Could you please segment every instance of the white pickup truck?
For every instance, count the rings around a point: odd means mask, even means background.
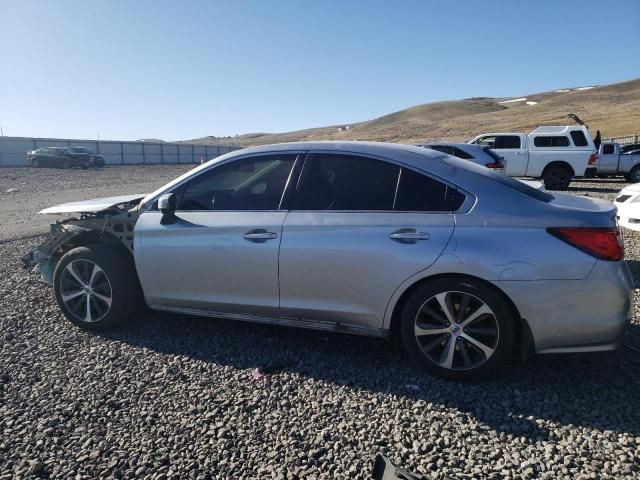
[[[488,146],[505,159],[506,167],[506,174],[510,176],[541,178],[546,188],[550,190],[564,189],[568,187],[573,177],[581,177],[595,173],[596,149],[592,138],[586,126],[582,125],[573,126],[546,126],[538,127],[529,134],[513,133],[484,133],[472,139],[468,143]]]

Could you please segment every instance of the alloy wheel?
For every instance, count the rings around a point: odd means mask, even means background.
[[[67,264],[60,277],[60,298],[69,312],[77,319],[83,322],[91,323],[99,321],[110,312],[112,301],[112,290],[110,282],[106,274],[98,265],[91,261],[83,259],[78,259]]]
[[[443,368],[454,370],[469,370],[484,364],[494,353],[498,345],[499,337],[499,326],[495,314],[487,304],[477,297],[469,293],[457,291],[447,291],[435,295],[423,303],[415,318],[414,329],[416,340],[422,352],[430,361]]]

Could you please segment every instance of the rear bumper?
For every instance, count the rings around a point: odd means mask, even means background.
[[[632,315],[633,281],[628,265],[625,261],[615,262],[597,261],[592,271],[587,278],[580,280],[508,281],[495,282],[513,301],[522,318],[527,322],[532,334],[535,353],[562,353],[615,350],[618,346]]]

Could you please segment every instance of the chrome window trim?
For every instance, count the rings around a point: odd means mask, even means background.
[[[290,209],[289,212],[304,212],[325,213],[330,212],[353,213],[378,213],[431,214],[455,214],[468,213],[476,203],[476,196],[448,180],[430,172],[405,163],[397,160],[370,154],[365,154],[358,152],[354,152],[347,150],[328,150],[314,149],[306,151],[308,156],[318,153],[354,156],[371,159],[393,164],[401,168],[405,168],[444,184],[448,187],[452,188],[461,193],[465,196],[465,200],[457,210],[445,211],[409,211],[387,210],[298,210]],[[401,175],[400,173],[398,180],[399,183]],[[448,155],[442,155],[443,158]]]

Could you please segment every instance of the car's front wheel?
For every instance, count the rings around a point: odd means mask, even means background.
[[[65,158],[63,158],[59,163],[59,167],[62,169],[68,169],[71,167],[71,163],[69,159]]]
[[[57,302],[65,315],[71,322],[85,329],[94,330],[103,330],[124,322],[132,316],[140,302],[140,289],[132,259],[127,252],[119,248],[100,245],[94,245],[87,247],[78,247],[71,250],[61,257],[54,272],[54,290]]]
[[[497,291],[482,282],[467,277],[450,277],[430,281],[418,287],[405,304],[401,319],[401,332],[404,345],[414,360],[431,373],[444,378],[460,380],[471,380],[489,376],[505,363],[511,352],[514,341],[514,316],[506,301]]]

